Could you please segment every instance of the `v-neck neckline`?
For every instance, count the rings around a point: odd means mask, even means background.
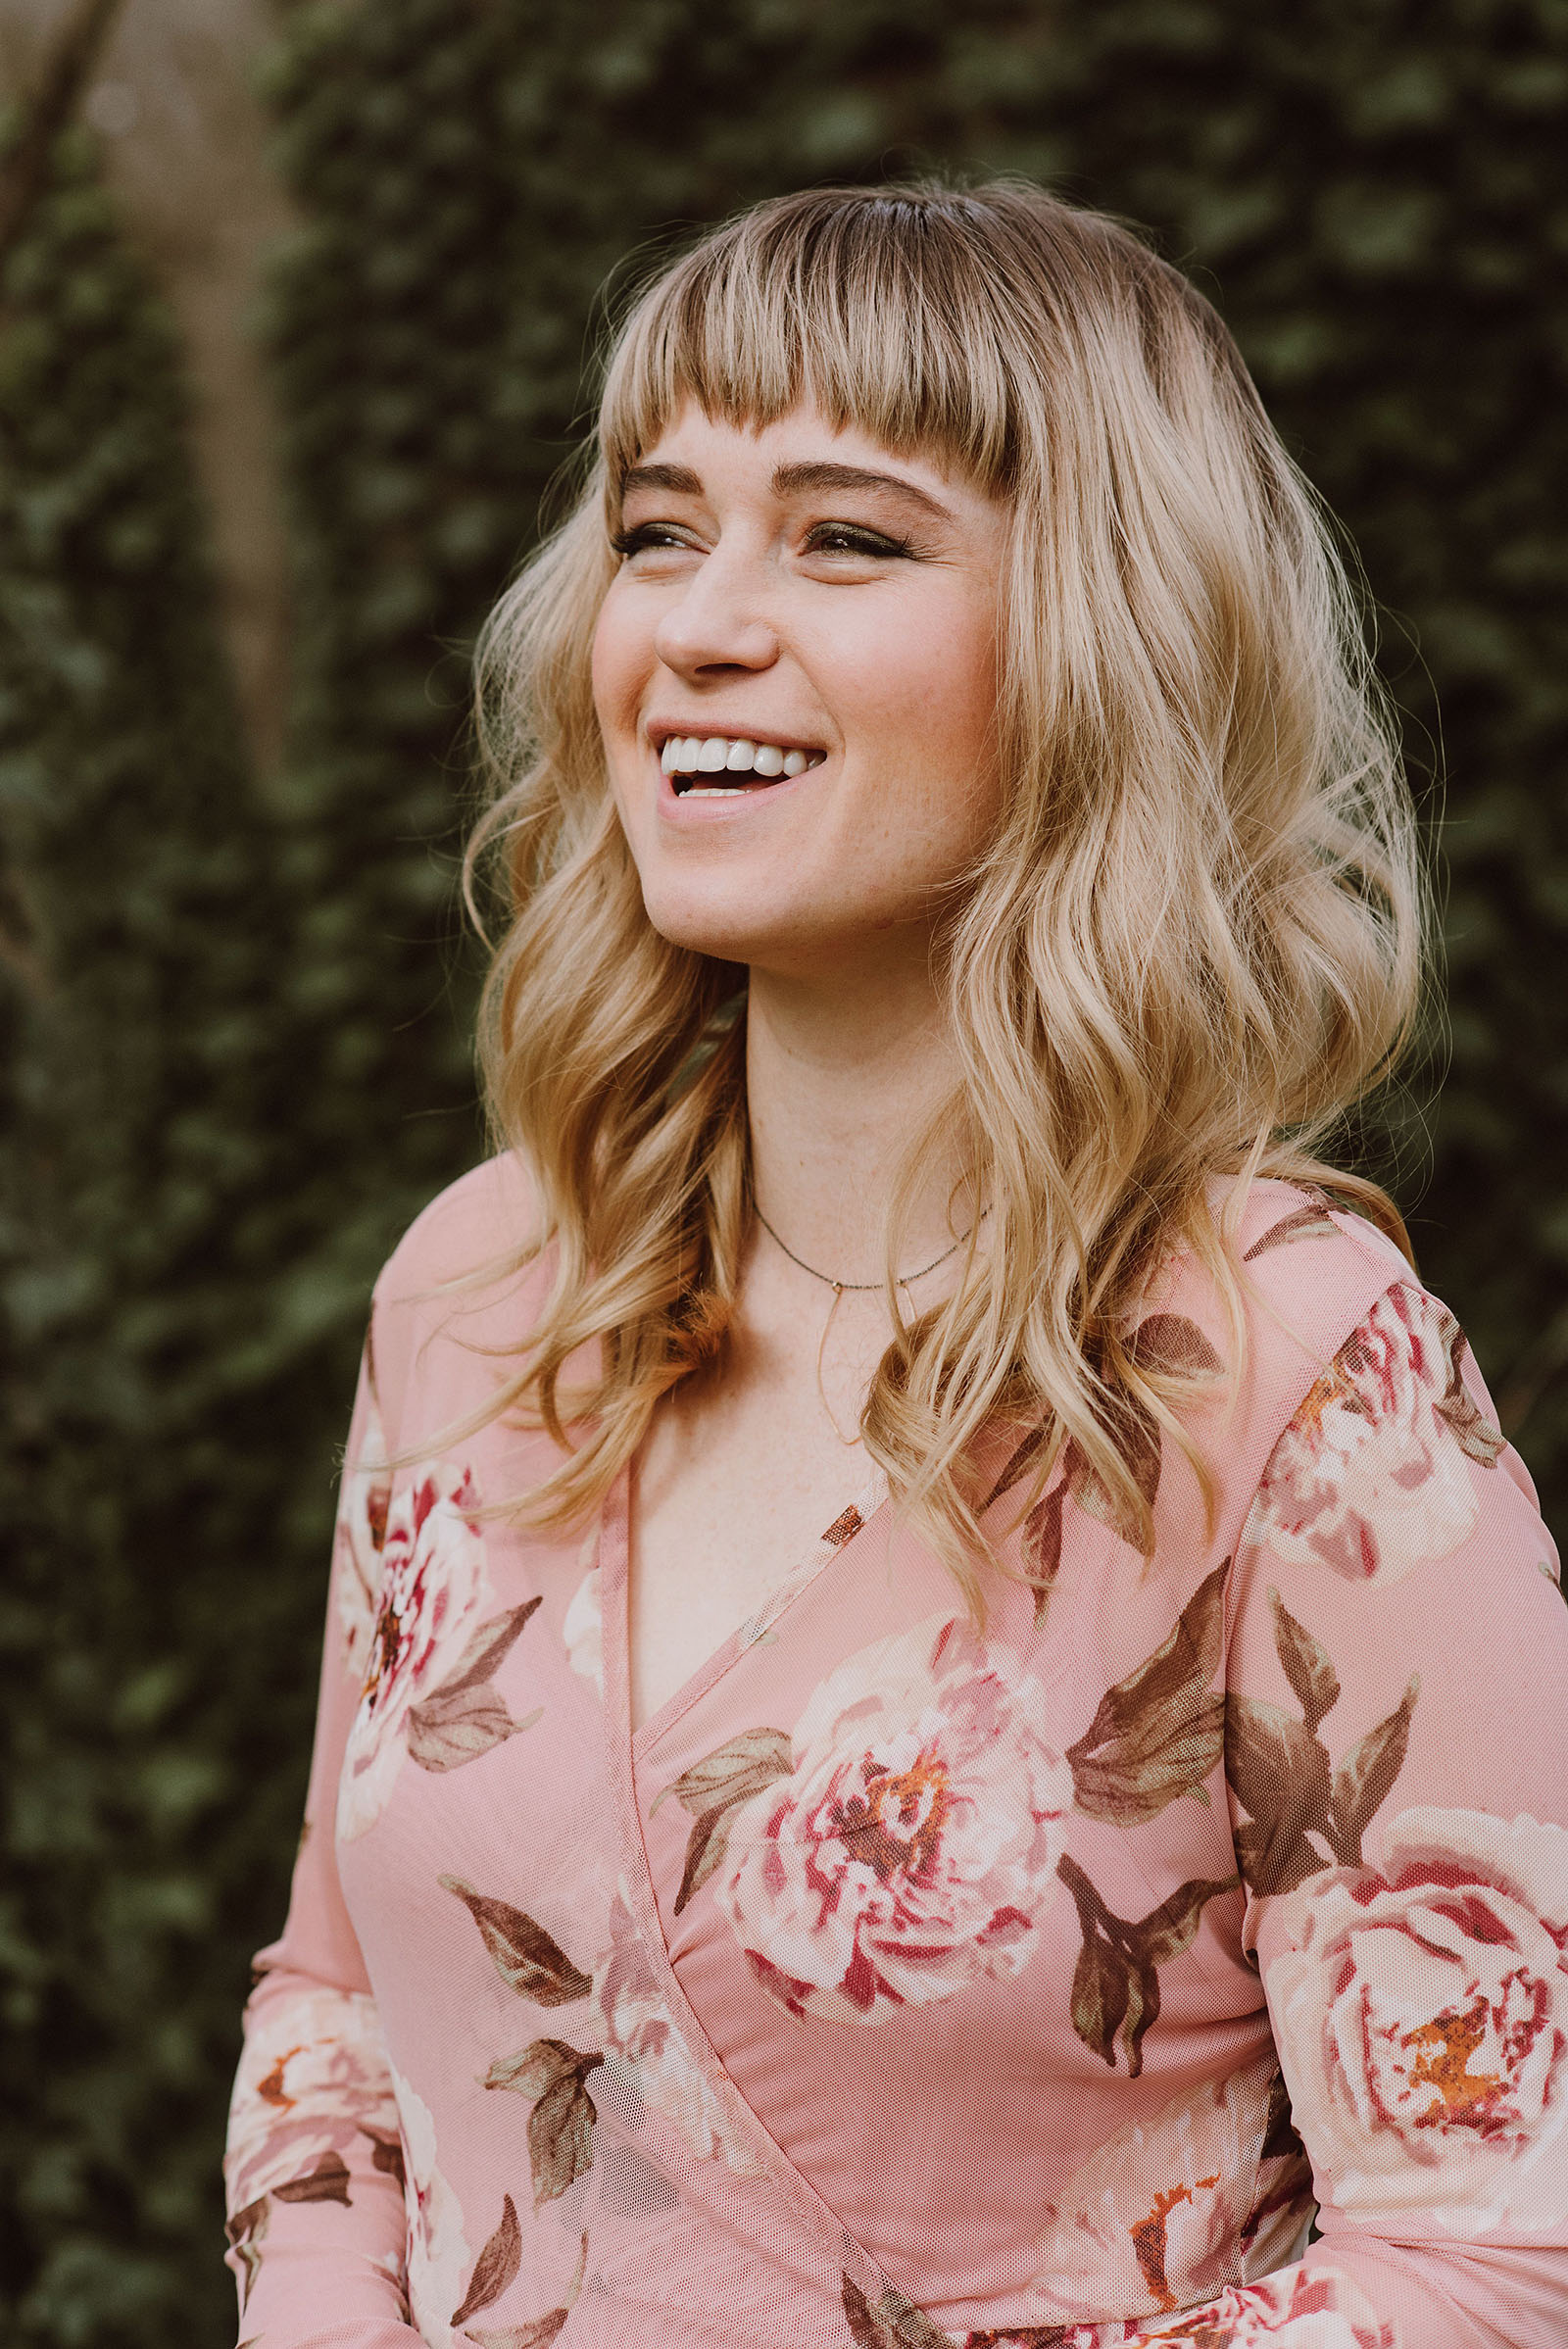
[[[880,1516],[890,1501],[885,1474],[880,1470],[753,1616],[728,1637],[634,1733],[631,1726],[629,1629],[630,1466],[623,1467],[602,1505],[599,1534],[605,1763],[615,1832],[618,1879],[632,1921],[659,1986],[685,2039],[693,2061],[776,2187],[784,2192],[804,2227],[832,2264],[876,2302],[895,2286],[873,2256],[856,2239],[775,2137],[733,2080],[703,2020],[691,2006],[670,1956],[648,1848],[638,1786],[639,1767],[653,1743],[705,1694]]]
[[[745,1652],[774,1627],[793,1604],[846,1549],[863,1534],[889,1501],[886,1471],[875,1465],[865,1485],[788,1574],[768,1592],[756,1611],[729,1634],[655,1710],[634,1728],[632,1724],[630,1658],[630,1530],[632,1462],[622,1467],[603,1504],[600,1532],[600,1595],[605,1657],[605,1694],[617,1749],[624,1750],[633,1763],[730,1671]]]

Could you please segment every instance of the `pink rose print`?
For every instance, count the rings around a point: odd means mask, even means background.
[[[1271,2049],[1261,2064],[1179,2096],[1146,2121],[1128,2123],[1072,2175],[1070,2197],[1053,2211],[1038,2244],[1039,2314],[1092,2324],[1108,2303],[1144,2316],[1169,2313],[1252,2276],[1267,2275],[1299,2254],[1314,2208],[1309,2168],[1291,2123]]]
[[[362,1682],[368,1669],[381,1596],[384,1551],[392,1489],[381,1423],[372,1395],[365,1420],[362,1443],[356,1455],[346,1462],[335,1533],[333,1585],[342,1636],[344,1666],[354,1680]]]
[[[1382,1867],[1320,1873],[1286,1899],[1280,1917],[1296,1947],[1275,1961],[1269,1976],[1270,2007],[1298,2120],[1344,2209],[1353,2217],[1420,2209],[1464,2237],[1503,2224],[1542,2229],[1568,2221],[1568,1832],[1522,1815],[1511,1823],[1463,1809],[1414,1808],[1395,1817],[1382,1835]]]
[[[1472,1400],[1461,1374],[1463,1336],[1448,1310],[1407,1284],[1396,1284],[1379,1300],[1307,1397],[1273,1452],[1245,1538],[1266,1543],[1284,1562],[1325,1564],[1350,1580],[1394,1582],[1429,1559],[1451,1554],[1471,1534],[1479,1512],[1469,1463],[1492,1465],[1502,1441]]]
[[[360,1703],[349,1733],[339,1790],[336,1835],[345,1841],[364,1834],[384,1808],[405,1753],[410,1712],[422,1696],[434,1690],[459,1659],[491,1595],[477,1515],[479,1497],[470,1473],[446,1462],[422,1467],[391,1500],[382,1554],[383,1571]]]
[[[267,2194],[315,2180],[315,2193],[296,2192],[288,2199],[348,2199],[348,2156],[369,2157],[371,2145],[395,2141],[398,2122],[390,2091],[384,2046],[374,2004],[368,1996],[324,1989],[306,1991],[274,2007],[247,2044],[233,2090],[224,2169],[230,2211],[245,2211]]]
[[[394,2068],[391,2073],[402,2129],[406,2170],[405,2202],[407,2217],[407,2287],[412,2317],[419,2337],[433,2349],[451,2349],[461,2338],[450,2322],[465,2300],[473,2259],[465,2234],[463,2207],[438,2167],[435,2127],[429,2108]]]
[[[1402,2349],[1394,2325],[1379,2319],[1351,2278],[1331,2268],[1302,2266],[1251,2285],[1229,2291],[1205,2309],[1184,2312],[1179,2321],[1151,2334],[1166,2349]]]
[[[593,2024],[586,2028],[602,2049],[607,2071],[620,2074],[621,2103],[634,2102],[625,2092],[628,2081],[642,2100],[672,2126],[689,2151],[700,2159],[717,2157],[740,2175],[761,2175],[760,2167],[733,2136],[722,2105],[698,2065],[675,2017],[671,2014],[623,1898],[617,1892],[610,1911],[611,1943],[593,1970]]]
[[[1010,1651],[988,1647],[960,1619],[935,1618],[853,1655],[817,1687],[789,1742],[794,1768],[754,1795],[729,1823],[729,1856],[714,1888],[759,1982],[796,2015],[861,2024],[884,2024],[903,2008],[946,1999],[981,1978],[1012,1979],[1034,1954],[1042,1916],[1056,1887],[1055,1868],[1073,1796],[1070,1771],[1034,1727],[1045,1711],[1041,1689]]]

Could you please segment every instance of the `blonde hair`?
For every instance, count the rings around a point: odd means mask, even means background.
[[[1140,1359],[1129,1317],[1158,1261],[1185,1246],[1210,1270],[1239,1334],[1239,1270],[1210,1178],[1266,1174],[1335,1188],[1400,1232],[1384,1195],[1314,1155],[1340,1115],[1388,1071],[1412,1026],[1424,926],[1413,820],[1351,586],[1317,503],[1274,433],[1231,337],[1206,300],[1124,226],[1019,182],[814,190],[762,203],[707,236],[640,292],[612,343],[583,494],[498,606],[480,647],[479,735],[496,793],[472,851],[498,862],[511,915],[484,992],[480,1049],[495,1133],[535,1175],[541,1216],[524,1257],[551,1257],[549,1293],[494,1412],[522,1412],[564,1445],[563,1463],[524,1501],[535,1520],[564,1525],[593,1506],[639,1444],[661,1395],[722,1349],[752,1217],[739,970],[671,944],[652,928],[611,798],[589,686],[590,650],[624,473],[689,400],[730,423],[761,426],[805,401],[897,452],[928,452],[1011,508],[1004,588],[1003,808],[994,838],[941,931],[937,971],[963,1076],[949,1115],[990,1220],[946,1303],[908,1318],[894,1283],[920,1148],[895,1195],[887,1241],[894,1328],[860,1424],[896,1496],[977,1599],[987,1433],[1027,1428],[1035,1494],[1065,1446],[1079,1489],[1147,1552],[1152,1543],[1146,1447],[1193,1391],[1195,1365]],[[591,1344],[599,1363],[572,1388],[567,1359]]]

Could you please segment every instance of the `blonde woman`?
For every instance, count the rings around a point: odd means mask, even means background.
[[[482,1027],[498,1152],[423,1214],[382,1276],[349,1448],[307,1831],[285,1935],[264,1955],[232,2111],[229,2230],[247,2338],[270,2349],[1082,2349],[1157,2340],[1197,2349],[1542,2349],[1568,2336],[1568,1639],[1550,1542],[1449,1312],[1421,1289],[1386,1200],[1316,1154],[1408,1033],[1422,946],[1411,819],[1334,546],[1211,308],[1120,225],[1008,184],[816,192],[761,205],[651,283],[612,352],[593,459],[577,509],[503,601],[484,647],[481,705],[498,793],[482,838],[509,894]]]

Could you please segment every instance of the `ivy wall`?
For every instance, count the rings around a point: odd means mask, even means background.
[[[1568,1070],[1562,969],[1568,918],[1568,0],[392,0],[315,6],[281,8],[266,86],[304,232],[277,261],[269,330],[286,429],[296,578],[296,698],[286,769],[260,794],[239,754],[187,463],[176,353],[75,136],[0,287],[0,1287],[9,1349],[0,1507],[15,1552],[0,1600],[5,1850],[0,1896],[0,2195],[16,2213],[0,2300],[6,2341],[168,2349],[228,2338],[214,2170],[247,1953],[277,1926],[303,1777],[333,1468],[369,1277],[400,1224],[479,1148],[464,1024],[474,973],[453,911],[466,644],[520,551],[577,426],[601,283],[634,249],[777,188],[933,165],[1021,171],[1147,223],[1221,303],[1289,439],[1360,546],[1428,813],[1444,814],[1452,1027],[1429,1145],[1401,1118],[1397,1176],[1428,1276],[1460,1311],[1553,1506],[1568,1500]]]

